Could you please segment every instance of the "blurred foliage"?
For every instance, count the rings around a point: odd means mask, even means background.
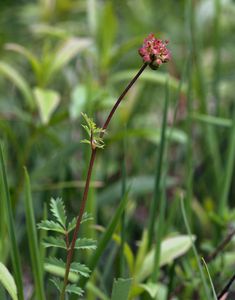
[[[28,169],[33,191],[34,207],[37,221],[45,214],[44,203],[48,203],[51,196],[63,197],[69,215],[74,216],[78,212],[89,158],[89,148],[79,142],[85,137],[81,127],[81,111],[94,118],[97,125],[101,125],[119,94],[141,65],[137,51],[146,35],[151,32],[163,39],[168,39],[173,58],[171,62],[155,73],[149,69],[143,75],[127,96],[118,110],[105,137],[106,146],[96,162],[87,209],[94,217],[94,223],[105,227],[123,195],[122,161],[126,162],[126,184],[130,189],[125,215],[126,241],[135,257],[143,231],[148,224],[150,204],[154,196],[155,176],[157,169],[156,163],[161,141],[161,127],[165,94],[165,84],[168,79],[169,93],[169,104],[166,128],[166,145],[161,176],[161,194],[165,194],[166,208],[164,219],[163,238],[170,238],[186,232],[181,213],[178,193],[184,191],[186,212],[200,255],[209,256],[235,225],[234,197],[235,119],[234,101],[235,55],[234,47],[235,2],[231,0],[131,0],[127,1],[119,0],[2,0],[0,6],[0,138],[4,151],[9,187],[17,231],[17,239],[22,255],[25,286],[30,290],[32,276],[28,260],[28,249],[23,201],[24,195],[24,165]],[[168,299],[172,293],[176,299],[194,299],[200,291],[200,281],[194,256],[191,252],[162,267],[156,287],[145,277],[138,291],[131,289],[131,294],[155,295],[159,291],[159,299]],[[93,278],[93,283],[89,281],[87,300],[95,299],[94,281],[103,292],[110,295],[111,278],[130,275],[127,266],[123,274],[119,265],[118,244],[110,242]],[[234,273],[234,238],[209,266],[217,293]],[[9,264],[9,239],[6,232],[5,215],[1,203],[0,220],[0,260]],[[93,238],[99,233],[84,224],[83,233]],[[53,298],[52,286],[48,286],[48,300]],[[146,260],[152,252],[145,248]],[[82,260],[87,261],[90,256],[83,255]],[[115,233],[120,236],[121,228]]]

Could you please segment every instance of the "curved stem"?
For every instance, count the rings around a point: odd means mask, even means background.
[[[75,245],[79,230],[83,214],[85,209],[90,183],[91,176],[95,159],[96,157],[96,148],[92,148],[92,150],[86,180],[83,196],[79,213],[77,219],[76,224],[73,235],[72,241],[70,245],[69,249],[67,253],[66,268],[64,279],[63,288],[61,292],[60,299],[60,300],[64,300],[65,298],[65,293],[66,287],[68,283],[68,278],[71,264],[75,248]],[[149,64],[145,63],[144,63],[138,72],[130,82],[117,100],[110,112],[102,128],[104,130],[107,128],[114,114],[120,103],[123,99],[127,93],[139,77],[147,66]],[[104,134],[104,131],[101,131],[100,137],[102,138]]]

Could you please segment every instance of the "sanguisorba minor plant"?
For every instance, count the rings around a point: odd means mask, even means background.
[[[80,226],[84,219],[84,215],[91,177],[94,164],[96,158],[97,150],[105,148],[103,138],[109,124],[116,110],[123,99],[130,89],[146,68],[147,66],[156,71],[162,63],[167,63],[171,58],[171,54],[167,47],[168,41],[164,41],[155,37],[154,33],[150,33],[144,41],[142,46],[139,50],[139,53],[143,60],[143,64],[137,73],[133,78],[119,97],[110,112],[106,120],[101,128],[97,127],[93,120],[89,118],[86,114],[83,114],[86,124],[82,125],[88,134],[88,139],[81,141],[89,144],[91,149],[91,154],[87,173],[85,186],[78,216],[74,222],[66,227],[65,226],[65,220],[61,220],[60,214],[62,213],[62,219],[65,215],[64,212],[63,203],[59,200],[52,200],[51,207],[52,212],[59,222],[59,225],[54,225],[61,229],[66,238],[64,247],[67,251],[67,256],[65,266],[65,273],[63,282],[55,282],[60,291],[60,300],[64,300],[66,293],[76,292],[75,287],[71,289],[71,285],[68,285],[69,275],[75,265],[72,262],[75,249],[78,249],[77,244],[79,240],[78,235]],[[71,242],[69,239],[69,233],[73,228],[73,232]],[[89,270],[84,267],[85,275],[88,275]],[[48,229],[41,225],[41,229]],[[51,225],[44,222],[43,225]]]

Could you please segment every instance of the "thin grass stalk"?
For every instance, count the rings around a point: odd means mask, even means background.
[[[164,231],[165,215],[166,199],[165,194],[166,174],[166,170],[167,168],[165,166],[165,170],[161,172],[160,177],[161,178],[159,184],[154,192],[154,199],[159,199],[159,211],[157,227],[156,232],[156,239],[154,259],[154,264],[151,278],[153,282],[157,282],[159,274],[159,270],[160,270],[159,266],[161,251],[161,244],[162,238]],[[168,80],[166,83],[165,94],[165,98],[164,111],[162,129],[161,143],[163,144],[161,165],[163,165],[163,161],[166,145],[165,147],[166,141],[166,136],[165,138],[166,130],[167,116],[169,100],[169,89]],[[156,178],[156,183],[158,179],[159,178]],[[157,171],[157,176],[159,176]]]
[[[226,212],[226,210],[228,203],[228,197],[231,184],[232,180],[233,171],[235,160],[235,111],[233,114],[233,126],[232,126],[230,135],[228,151],[227,156],[227,161],[225,169],[224,178],[222,189],[222,192],[219,204],[219,215],[223,217]]]
[[[214,20],[214,30],[213,28],[214,36],[214,52],[215,56],[214,73],[213,88],[213,92],[216,102],[216,109],[217,115],[220,115],[220,97],[219,88],[221,65],[221,55],[220,28],[221,8],[221,0],[214,0],[214,9],[215,13]]]
[[[0,162],[1,166],[0,170],[1,174],[1,178],[0,178],[3,186],[3,190],[4,194],[3,199],[4,203],[4,207],[6,211],[6,220],[10,243],[10,248],[13,270],[15,279],[18,293],[18,296],[19,300],[24,300],[23,287],[22,272],[20,262],[19,248],[18,247],[15,233],[15,229],[13,216],[12,207],[9,191],[6,172],[3,155],[2,146],[1,144],[0,147]]]
[[[43,261],[40,254],[38,239],[37,235],[36,224],[34,214],[33,204],[31,192],[31,188],[29,176],[27,171],[25,167],[24,169],[25,183],[25,197],[24,197],[26,217],[27,232],[29,245],[30,254],[35,286],[36,296],[38,300],[44,300],[46,299],[45,294],[45,290],[43,282],[43,274],[42,269],[43,265]]]
[[[184,222],[185,224],[186,230],[191,240],[191,243],[194,255],[196,260],[200,275],[203,286],[204,291],[206,298],[206,299],[210,300],[211,298],[210,292],[206,281],[205,277],[200,261],[198,253],[193,240],[192,235],[188,221],[186,214],[184,203],[184,199],[182,196],[180,200],[181,206],[181,210],[183,217]]]
[[[196,30],[195,12],[196,10],[195,8],[196,2],[189,0],[186,5],[187,24],[190,29],[190,38],[189,40],[193,58],[194,58],[194,69],[196,77],[197,83],[197,91],[199,99],[201,100],[199,109],[203,114],[207,114],[207,93],[205,84],[206,80],[205,79],[202,65],[201,52],[201,37]],[[212,166],[215,176],[216,186],[216,190],[215,197],[219,192],[221,175],[222,171],[222,165],[221,158],[219,150],[218,140],[215,129],[212,126],[208,125],[205,128],[206,132],[205,136],[205,150],[209,152],[213,162]],[[219,201],[219,199],[216,200]]]
[[[192,209],[193,187],[193,136],[192,138],[193,132],[193,126],[192,121],[190,117],[193,109],[192,86],[192,57],[190,54],[189,61],[187,71],[188,82],[187,99],[187,119],[186,123],[187,127],[186,129],[187,133],[187,148],[186,169],[186,200],[186,205],[185,205],[188,218],[189,219],[191,224],[192,224]]]
[[[0,238],[1,236],[0,243],[0,261],[4,262],[6,257],[7,243],[5,242],[6,240],[6,220],[5,215],[6,211],[4,206],[4,201],[2,200],[4,196],[3,185],[1,185],[0,188]]]
[[[207,264],[204,259],[203,257],[201,258],[206,270],[209,280],[211,288],[213,295],[214,300],[217,300],[217,296],[215,290],[213,282],[211,278],[209,270]]]
[[[92,147],[93,146],[91,144],[91,149],[92,149],[87,175],[85,187],[83,195],[80,209],[73,235],[71,245],[70,243],[70,248],[67,254],[66,267],[63,286],[60,297],[60,300],[64,300],[65,298],[65,294],[66,288],[68,281],[68,277],[73,256],[74,252],[74,249],[80,226],[80,225],[85,208],[89,189],[91,177],[92,172],[94,163],[96,157],[97,149]],[[123,99],[128,92],[148,65],[147,63],[144,63],[141,67],[140,69],[124,90],[117,100],[110,112],[102,128],[102,130],[100,136],[102,138],[116,110]],[[91,143],[92,144],[92,140]]]
[[[155,224],[156,222],[157,208],[159,204],[160,200],[159,195],[160,197],[160,184],[162,168],[164,151],[166,139],[166,128],[167,122],[168,100],[168,80],[166,83],[166,96],[164,104],[164,109],[162,123],[161,138],[160,142],[158,158],[157,157],[156,172],[155,183],[153,199],[151,203],[150,210],[150,215],[148,227],[148,248],[149,250],[151,246],[153,241]]]
[[[121,217],[121,235],[120,254],[119,253],[120,261],[120,277],[123,278],[125,277],[125,264],[124,247],[126,239],[126,215],[124,210]],[[127,180],[126,167],[125,159],[126,155],[126,141],[124,137],[123,146],[123,151],[122,170],[122,194],[121,198],[123,198],[126,193],[126,184]],[[126,127],[125,130],[126,132]]]

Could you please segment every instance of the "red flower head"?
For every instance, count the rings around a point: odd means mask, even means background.
[[[159,39],[155,38],[154,34],[152,33],[148,35],[148,36],[144,41],[143,46],[139,49],[139,53],[145,63],[148,63],[151,68],[155,70],[163,63],[164,63],[168,62],[171,58],[171,54],[170,52],[167,48],[168,41],[163,41]]]

